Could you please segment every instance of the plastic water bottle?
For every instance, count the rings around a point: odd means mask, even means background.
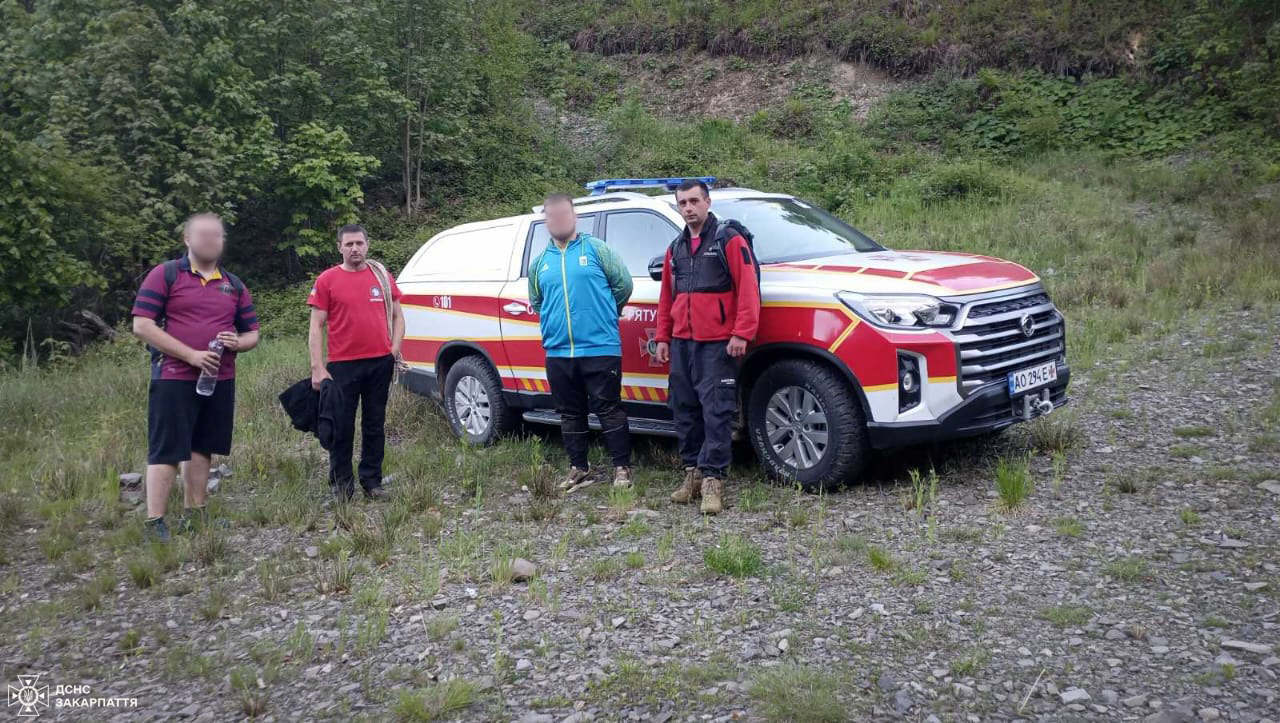
[[[212,374],[202,369],[196,385],[196,394],[203,396],[211,396],[214,392],[219,374],[216,372]],[[217,354],[219,358],[219,370],[220,366],[221,357],[225,347],[221,341],[214,339],[208,344],[208,350]]]

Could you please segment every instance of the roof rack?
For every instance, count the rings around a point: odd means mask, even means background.
[[[583,186],[591,191],[591,195],[601,195],[607,192],[622,189],[664,189],[668,191],[675,191],[680,184],[688,180],[698,180],[710,186],[716,182],[716,177],[710,176],[700,177],[674,177],[601,179],[588,182]]]

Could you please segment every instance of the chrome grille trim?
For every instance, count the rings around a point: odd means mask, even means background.
[[[1041,286],[1037,285],[1020,293],[965,299],[950,299],[963,304],[958,327],[949,332],[957,348],[958,382],[962,395],[967,396],[978,388],[997,382],[1003,384],[1007,373],[1022,368],[1058,359],[1065,355],[1065,322]],[[1023,317],[1031,315],[1036,327],[1030,338],[1024,335],[1020,323]]]

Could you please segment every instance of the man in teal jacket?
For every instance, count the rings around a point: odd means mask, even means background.
[[[597,414],[614,469],[614,486],[630,487],[630,440],[626,414],[621,405],[621,345],[618,322],[620,313],[633,291],[632,277],[621,260],[602,240],[576,230],[576,216],[572,198],[566,194],[552,194],[544,203],[546,227],[552,238],[543,252],[531,262],[528,279],[530,303],[539,315],[549,385],[556,410],[561,417],[562,437],[572,466],[560,488],[571,492],[594,483],[588,464],[588,412]]]

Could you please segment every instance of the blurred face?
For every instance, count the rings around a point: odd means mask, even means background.
[[[357,267],[364,263],[367,257],[368,247],[368,241],[364,234],[359,232],[349,232],[343,234],[338,245],[345,265],[352,267]]]
[[[225,241],[225,234],[223,224],[219,219],[212,217],[195,217],[188,222],[184,231],[184,240],[192,257],[198,261],[207,264],[215,263],[222,257]]]
[[[552,237],[560,241],[571,240],[576,233],[576,226],[577,220],[573,203],[562,199],[558,199],[547,205],[544,209],[547,230]]]
[[[705,221],[709,212],[710,200],[698,186],[684,191],[677,191],[676,196],[677,208],[688,225],[699,228]]]

